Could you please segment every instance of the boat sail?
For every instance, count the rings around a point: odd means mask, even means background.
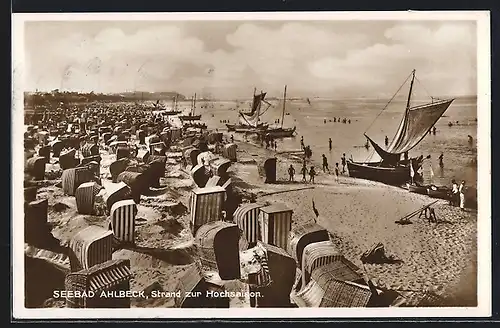
[[[423,157],[408,159],[408,152],[419,144],[438,120],[450,106],[454,99],[450,99],[435,101],[421,105],[412,107],[411,102],[412,91],[415,78],[415,69],[411,74],[411,82],[404,115],[400,123],[393,139],[386,151],[381,147],[371,138],[365,133],[364,135],[372,145],[377,153],[380,157],[382,161],[365,163],[359,162],[355,162],[351,160],[347,162],[348,169],[350,177],[360,178],[398,185],[403,184],[411,180],[411,168],[416,172],[422,165],[423,161]],[[405,158],[401,161],[401,155]]]
[[[229,131],[243,132],[247,131],[251,131],[257,129],[266,129],[268,125],[260,122],[260,117],[264,112],[261,111],[262,103],[266,103],[269,107],[271,105],[264,100],[267,93],[262,92],[258,95],[255,95],[255,88],[254,93],[251,111],[246,113],[239,112],[239,120],[238,124],[226,124]]]
[[[294,136],[295,130],[296,132],[296,127],[290,128],[284,128],[283,125],[285,115],[286,103],[286,96],[287,86],[285,85],[283,97],[283,108],[281,118],[281,127],[269,128],[267,130],[263,131],[263,134],[268,138],[279,138],[290,137]]]

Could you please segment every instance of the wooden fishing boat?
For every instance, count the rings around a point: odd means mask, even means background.
[[[195,115],[196,103],[196,92],[194,96],[192,99],[192,105],[190,113],[187,115],[181,115],[177,117],[182,121],[194,121],[199,120],[201,119],[201,115]]]
[[[446,200],[450,200],[451,191],[448,187],[436,186],[432,185],[427,188],[427,193],[430,197],[435,198],[443,199]]]
[[[296,131],[296,127],[292,127],[294,128],[268,128],[267,130],[263,131],[263,133],[266,137],[275,138],[281,138],[292,137],[294,136]]]
[[[178,116],[181,121],[192,121],[199,120],[201,119],[201,115],[194,115],[188,114],[190,115],[182,115]]]
[[[416,158],[401,160],[401,155],[408,155],[408,152],[419,144],[451,104],[454,99],[434,101],[422,105],[411,107],[411,98],[413,85],[415,78],[415,69],[411,74],[411,82],[404,115],[399,125],[399,127],[393,140],[386,150],[382,149],[378,144],[365,134],[364,134],[382,160],[377,162],[355,162],[350,159],[347,164],[350,177],[365,179],[382,182],[388,184],[400,185],[412,180],[421,178],[418,172],[424,160],[423,156]],[[393,97],[382,111],[387,107],[394,97]]]
[[[238,124],[225,124],[229,131],[233,131],[241,133],[248,132],[257,132],[261,130],[265,130],[269,127],[267,123],[260,122],[260,116],[264,114],[270,106],[268,102],[264,100],[267,93],[262,92],[258,95],[255,95],[255,88],[254,90],[253,100],[251,110],[249,113],[239,112],[239,120]],[[261,111],[262,103],[265,103],[269,106],[263,111]]]
[[[407,189],[411,192],[426,195],[428,194],[427,190],[429,186],[424,186],[413,184],[409,184],[408,182],[407,187]]]
[[[265,123],[259,123],[256,127],[240,124],[226,124],[227,129],[231,132],[232,131],[239,133],[250,132],[254,132],[260,130],[267,130],[269,124]]]
[[[287,128],[283,127],[283,123],[285,114],[286,102],[286,96],[287,86],[285,85],[284,93],[283,98],[283,107],[281,119],[281,126],[279,127],[270,127],[264,131],[260,133],[266,138],[281,138],[292,137],[294,136],[296,131],[296,127],[291,128]]]

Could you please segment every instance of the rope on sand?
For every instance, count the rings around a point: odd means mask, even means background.
[[[277,194],[289,192],[298,191],[309,189],[313,189],[316,187],[312,186],[307,186],[309,187],[304,187],[300,188],[285,190],[272,192],[266,193],[264,193],[258,196],[264,197],[262,196],[267,196]]]

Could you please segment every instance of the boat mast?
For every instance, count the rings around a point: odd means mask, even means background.
[[[194,96],[193,105],[192,112],[193,117],[195,113],[196,103],[196,96],[197,96],[195,92]]]
[[[412,74],[412,80],[411,80],[409,92],[407,101],[406,110],[408,112],[410,108],[410,104],[411,100],[412,90],[414,82],[415,76],[415,69],[413,69]]]
[[[281,126],[283,129],[283,122],[285,114],[286,100],[286,94],[287,86],[286,84],[284,89],[283,104],[283,108],[281,122]]]
[[[411,99],[413,86],[415,77],[415,69],[413,69],[412,72],[412,78],[410,84],[409,93],[408,95],[406,107],[404,120],[403,131],[405,131],[407,127],[408,123],[408,121],[407,120],[410,108]]]

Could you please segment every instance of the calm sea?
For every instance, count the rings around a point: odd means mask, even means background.
[[[286,150],[299,149],[302,135],[306,145],[310,145],[313,151],[313,159],[320,164],[321,154],[325,154],[329,159],[330,168],[334,166],[336,162],[340,163],[341,156],[344,152],[347,158],[352,158],[356,161],[366,161],[373,153],[373,148],[366,150],[364,146],[366,139],[363,135],[364,132],[383,147],[385,135],[392,141],[404,112],[405,104],[404,99],[393,101],[383,110],[388,101],[381,100],[359,99],[333,100],[310,99],[311,105],[304,101],[287,101],[286,112],[284,119],[284,126],[289,127],[297,126],[297,137],[278,140],[278,150]],[[468,185],[477,186],[477,169],[475,163],[477,156],[476,140],[477,136],[477,101],[475,97],[455,98],[455,100],[436,124],[437,131],[436,135],[428,134],[419,145],[410,151],[410,156],[431,155],[431,158],[424,163],[423,172],[425,182],[440,185],[450,185],[451,179],[466,180]],[[235,102],[214,103],[214,108],[201,108],[196,112],[204,115],[202,119],[208,119],[219,128],[225,128],[224,124],[220,124],[221,118],[236,123],[238,115]],[[272,124],[281,117],[282,103],[274,101],[273,106],[262,116],[262,120]],[[334,123],[334,118],[351,119],[351,124]],[[438,158],[442,152],[444,156],[444,170],[439,169]],[[328,138],[332,138],[333,143],[331,153],[328,148]],[[468,134],[473,137],[472,147],[468,141]],[[376,153],[370,160],[378,160]],[[449,122],[453,122],[453,127],[448,126]],[[246,109],[247,103],[240,107]]]

